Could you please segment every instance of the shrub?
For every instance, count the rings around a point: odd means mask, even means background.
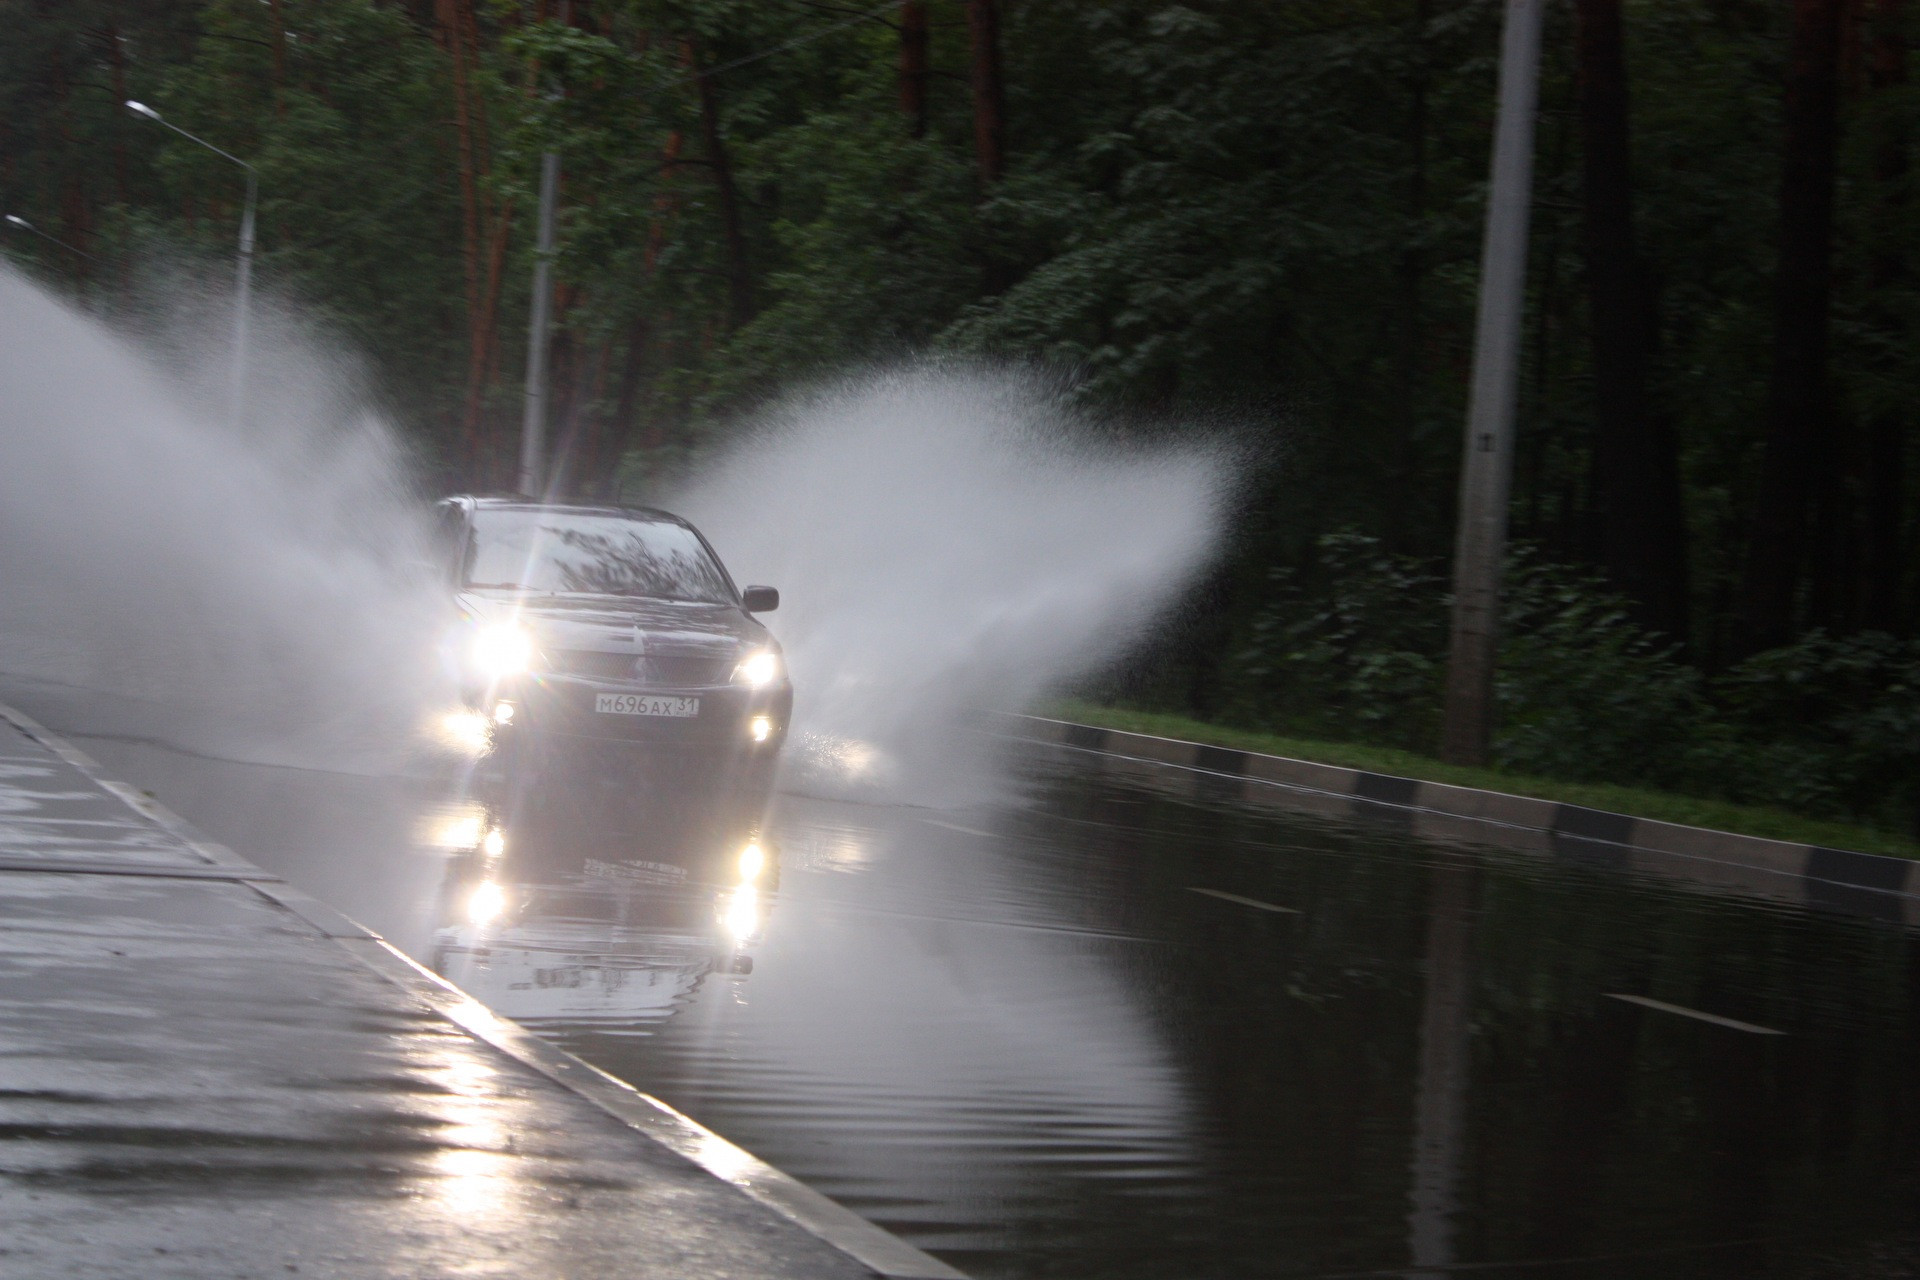
[[[1425,561],[1384,551],[1377,540],[1351,530],[1320,536],[1314,558],[1305,571],[1276,567],[1269,576],[1272,598],[1253,618],[1245,645],[1233,657],[1229,679],[1231,715],[1250,724],[1324,736],[1351,737],[1412,749],[1425,749],[1436,731],[1447,622],[1444,582]]]
[[[1683,659],[1677,645],[1636,625],[1626,600],[1590,572],[1546,562],[1524,543],[1510,554],[1505,589],[1493,761],[1502,768],[1577,781],[1604,781],[1777,806],[1808,814],[1920,830],[1920,643],[1873,632],[1839,638],[1819,632],[1749,659],[1711,680]],[[1345,531],[1322,536],[1307,566],[1271,572],[1272,598],[1256,615],[1230,665],[1228,718],[1259,728],[1429,751],[1438,736],[1448,628],[1446,581],[1433,563],[1388,552],[1372,537]]]
[[[1691,772],[1692,754],[1707,732],[1709,710],[1699,672],[1682,661],[1672,642],[1644,631],[1631,618],[1628,602],[1591,573],[1543,562],[1534,548],[1519,544],[1511,554],[1506,572],[1502,644],[1496,678],[1497,729],[1491,754],[1500,767],[1574,780],[1674,786]]]

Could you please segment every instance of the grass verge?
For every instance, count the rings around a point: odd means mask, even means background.
[[[1843,823],[1808,818],[1781,810],[1610,784],[1566,782],[1485,768],[1451,765],[1415,753],[1360,744],[1312,740],[1220,726],[1175,715],[1132,710],[1067,699],[1040,709],[1040,714],[1106,728],[1203,743],[1398,776],[1503,792],[1656,820],[1792,842],[1920,859],[1920,844],[1897,834]]]

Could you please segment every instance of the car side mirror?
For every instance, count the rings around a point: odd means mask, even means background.
[[[748,613],[761,613],[777,610],[779,603],[779,591],[771,586],[759,585],[749,585],[742,590],[742,606]]]

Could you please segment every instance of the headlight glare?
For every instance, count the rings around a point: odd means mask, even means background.
[[[738,859],[739,878],[745,882],[751,882],[757,879],[765,867],[765,855],[760,845],[756,842],[744,846]]]
[[[763,688],[778,679],[781,673],[781,661],[779,655],[771,651],[759,651],[742,660],[737,667],[734,674],[735,681],[753,688]]]
[[[471,657],[476,668],[491,680],[523,673],[530,665],[533,654],[532,636],[522,627],[510,621],[485,624],[476,632],[471,649]]]

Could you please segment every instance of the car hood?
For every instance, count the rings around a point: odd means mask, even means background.
[[[457,598],[463,612],[479,621],[515,620],[532,632],[537,648],[717,658],[760,647],[775,647],[766,628],[736,605],[718,605],[606,596],[528,596],[513,592],[463,591]]]

